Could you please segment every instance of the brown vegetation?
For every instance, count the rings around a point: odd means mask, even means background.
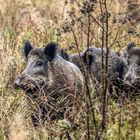
[[[86,46],[94,44],[98,47],[105,47],[106,51],[111,48],[119,52],[122,51],[128,42],[133,41],[139,46],[140,42],[140,34],[139,15],[137,11],[138,5],[131,5],[118,0],[100,0],[91,5],[91,11],[87,12],[86,6],[82,2],[86,0],[75,0],[77,1],[69,0],[41,0],[0,0],[0,28],[1,26],[0,35],[0,140],[7,139],[15,140],[18,139],[47,139],[49,136],[51,140],[60,138],[65,139],[93,139],[97,138],[110,139],[139,139],[140,135],[140,101],[138,97],[134,102],[128,99],[121,99],[116,102],[108,96],[108,89],[107,91],[108,81],[106,75],[103,74],[108,72],[108,60],[107,62],[108,54],[106,53],[106,58],[103,58],[104,65],[102,66],[103,70],[102,88],[98,91],[94,87],[90,87],[87,80],[86,88],[87,90],[87,112],[84,112],[87,116],[86,120],[87,124],[72,125],[66,120],[61,120],[57,122],[48,124],[48,123],[42,128],[35,129],[32,125],[29,112],[26,103],[26,99],[23,92],[14,90],[12,84],[14,79],[21,71],[25,65],[22,56],[22,42],[24,39],[28,39],[32,42],[34,47],[42,47],[50,41],[55,41],[63,48],[67,49],[69,53],[80,53]],[[130,13],[132,9],[137,9],[130,14],[125,14],[129,11]],[[97,96],[97,92],[99,93],[100,97]],[[139,4],[139,0],[135,2]],[[129,20],[129,16],[133,17]]]

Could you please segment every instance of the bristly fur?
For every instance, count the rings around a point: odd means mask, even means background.
[[[132,55],[132,54],[140,56],[140,48],[134,48],[130,51],[130,55]]]
[[[85,103],[84,98],[85,89],[84,78],[82,74],[78,68],[73,64],[63,59],[57,51],[57,47],[55,43],[50,43],[44,48],[36,48],[32,49],[28,56],[31,59],[28,59],[27,66],[22,72],[15,80],[14,82],[16,86],[14,87],[19,88],[20,88],[24,90],[30,107],[34,109],[32,110],[31,114],[31,117],[33,124],[34,127],[41,125],[43,125],[45,120],[52,121],[65,118],[72,121],[77,120],[77,116],[75,120],[75,115],[79,111],[79,107],[83,109],[83,111],[85,106],[84,101]],[[37,62],[41,62],[41,65],[37,65]],[[57,55],[55,58],[55,53],[57,53]]]
[[[132,49],[137,46],[136,45],[134,42],[130,42],[127,46],[127,51],[131,51],[131,49]]]
[[[60,52],[61,56],[66,60],[69,61],[69,56],[65,50],[63,49],[61,49]]]

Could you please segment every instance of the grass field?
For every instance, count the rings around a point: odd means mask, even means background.
[[[67,130],[73,140],[85,140],[86,131],[85,128],[79,127],[75,131],[71,131],[69,124],[66,120],[62,120],[53,124],[47,124],[42,128],[35,129],[32,125],[30,117],[29,109],[27,105],[25,94],[22,90],[15,90],[12,85],[15,78],[24,68],[25,64],[22,52],[22,42],[26,39],[30,40],[34,47],[43,47],[50,41],[55,41],[63,48],[67,49],[69,53],[77,52],[76,44],[76,40],[80,46],[79,49],[82,50],[87,42],[86,33],[86,25],[82,26],[78,23],[72,27],[77,39],[75,39],[72,33],[68,32],[65,33],[61,31],[66,25],[64,24],[70,20],[69,11],[76,11],[76,15],[81,16],[78,10],[79,7],[73,1],[66,3],[66,0],[1,0],[0,3],[0,140],[46,140],[49,136],[51,140],[59,139]],[[127,140],[131,139],[138,140],[140,139],[140,99],[138,98],[134,101],[127,99],[117,102],[109,98],[108,101],[106,123],[106,131],[102,133],[100,132],[102,139],[115,140],[120,140],[122,139]],[[110,5],[111,16],[109,19],[109,45],[114,41],[117,33],[117,38],[112,47],[114,50],[119,51],[123,50],[127,43],[135,40],[136,44],[140,44],[140,29],[139,25],[132,23],[128,23],[124,25],[112,24],[112,19],[114,14],[119,19],[119,12],[126,9],[124,2],[122,5],[113,0]],[[95,20],[93,20],[91,26],[90,44],[94,44],[99,47],[101,46],[100,39],[101,30],[98,24],[95,24]],[[93,107],[95,111],[97,124],[100,128],[101,116],[101,102],[93,91]],[[100,14],[99,6],[97,6],[93,15],[98,19],[98,15]],[[91,122],[91,134],[94,135],[90,138],[95,140],[94,134],[96,133]],[[134,28],[136,32],[132,33],[127,33],[130,28]],[[54,132],[50,137],[48,129],[51,128]],[[87,20],[83,19],[83,23],[87,24]],[[62,139],[67,139],[65,135]]]

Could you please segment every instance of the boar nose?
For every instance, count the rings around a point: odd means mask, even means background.
[[[21,87],[20,83],[20,79],[18,78],[17,77],[14,81],[13,86],[16,90],[17,89]]]

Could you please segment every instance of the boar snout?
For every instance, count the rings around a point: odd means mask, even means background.
[[[13,83],[13,87],[16,89],[20,89],[21,88],[22,89],[25,83],[26,76],[24,75],[26,74],[21,73],[23,74],[18,75],[15,79]]]

